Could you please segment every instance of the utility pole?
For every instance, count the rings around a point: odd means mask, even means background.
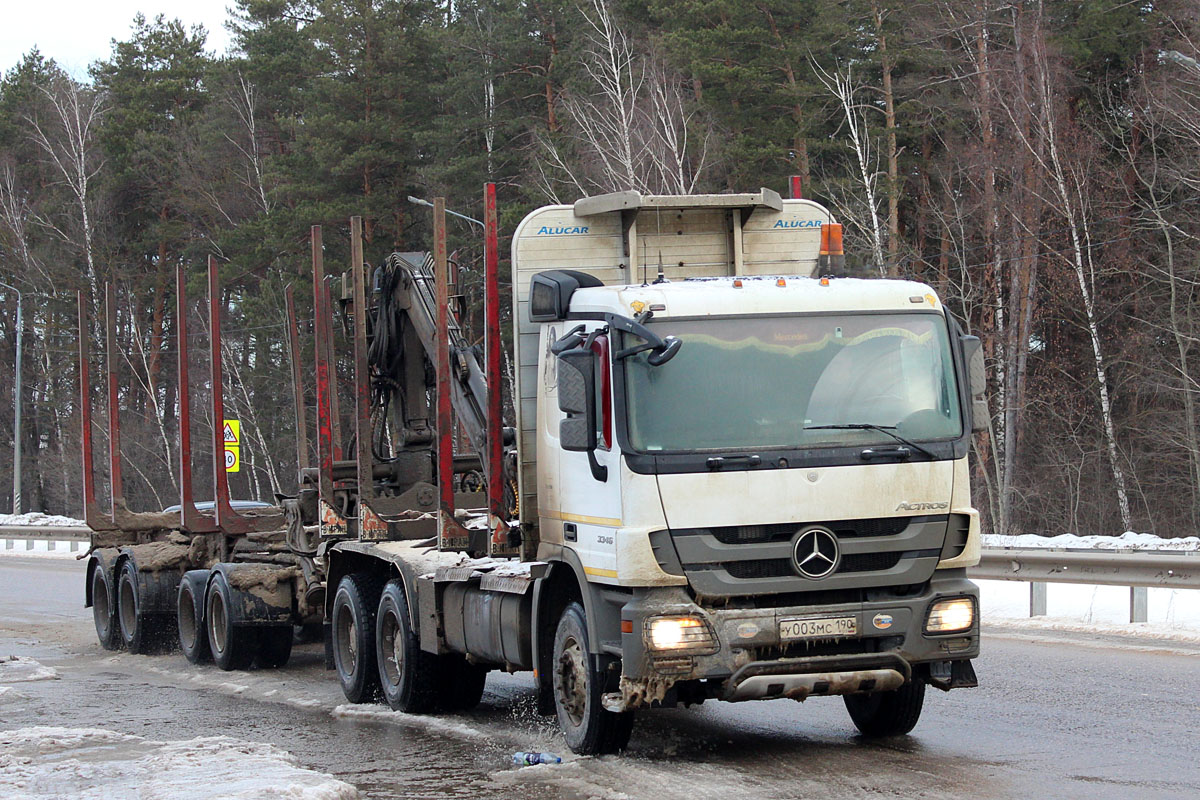
[[[13,515],[20,514],[22,509],[22,431],[22,365],[23,337],[22,294],[17,288],[0,281],[0,286],[11,290],[17,294],[16,340],[14,395],[14,421],[13,425],[14,447],[13,488]]]

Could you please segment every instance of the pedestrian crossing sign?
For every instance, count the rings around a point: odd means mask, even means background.
[[[223,429],[223,438],[225,446],[232,446],[236,447],[240,445],[240,420],[234,419],[225,419]]]

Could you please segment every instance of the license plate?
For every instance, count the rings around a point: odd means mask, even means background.
[[[779,634],[782,641],[849,637],[857,635],[857,617],[835,617],[833,618],[798,619],[790,619],[779,621]]]

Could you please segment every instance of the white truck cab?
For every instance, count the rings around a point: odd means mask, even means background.
[[[655,703],[845,694],[853,719],[866,732],[903,732],[915,725],[926,683],[945,689],[976,685],[970,659],[978,654],[977,591],[963,570],[979,560],[979,514],[971,507],[967,453],[982,394],[977,339],[965,337],[932,288],[919,282],[835,277],[837,252],[821,252],[836,224],[828,210],[811,201],[784,200],[766,189],[755,195],[663,197],[622,193],[536,210],[518,228],[513,245],[518,374],[521,521],[527,556],[573,571],[583,585],[591,654],[621,679],[607,686],[602,705],[612,715]]]

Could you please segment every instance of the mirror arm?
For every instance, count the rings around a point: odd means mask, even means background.
[[[595,480],[602,482],[607,482],[608,472],[607,466],[600,464],[596,457],[595,448],[588,449],[588,460],[592,475]]]
[[[586,326],[580,324],[551,344],[551,353],[557,356],[568,350],[573,349],[583,341],[582,332]]]

